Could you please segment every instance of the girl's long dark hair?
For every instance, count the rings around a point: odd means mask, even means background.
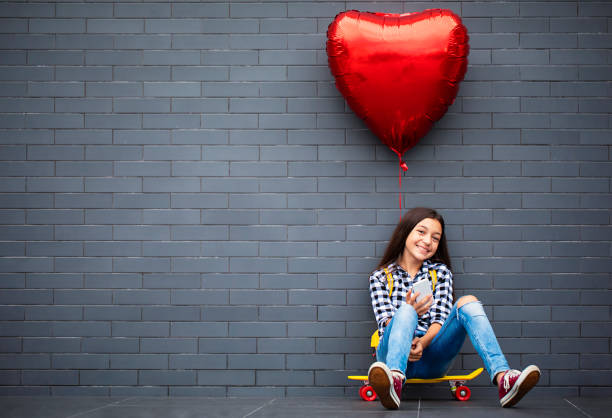
[[[390,239],[383,256],[377,268],[379,269],[385,267],[391,263],[396,261],[402,254],[404,250],[407,237],[417,224],[424,219],[429,218],[439,221],[442,227],[442,235],[439,242],[437,250],[431,258],[432,262],[439,262],[443,263],[450,269],[452,269],[446,240],[445,225],[443,218],[438,212],[430,208],[417,207],[406,212],[397,225]]]

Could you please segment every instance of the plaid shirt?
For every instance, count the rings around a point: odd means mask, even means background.
[[[396,310],[405,302],[408,292],[412,289],[413,283],[425,278],[432,282],[428,270],[436,269],[437,277],[437,283],[435,289],[433,302],[428,312],[419,317],[416,331],[416,335],[424,335],[431,324],[436,323],[443,324],[448,316],[453,306],[452,293],[452,273],[444,263],[433,263],[429,260],[426,260],[414,279],[410,278],[409,274],[397,264],[393,263],[387,266],[393,277],[393,286],[391,298],[389,295],[386,274],[382,268],[373,272],[369,279],[372,304],[378,326],[379,336],[383,335],[386,320],[393,317]]]

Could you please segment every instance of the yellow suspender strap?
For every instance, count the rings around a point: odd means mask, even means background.
[[[435,270],[430,270],[429,273],[432,279],[432,291],[435,292],[435,288],[437,283],[437,274]]]
[[[384,270],[385,274],[386,274],[389,292],[389,296],[391,296],[393,288],[393,278],[389,270],[385,267]]]

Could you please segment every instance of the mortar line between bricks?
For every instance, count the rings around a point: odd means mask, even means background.
[[[135,399],[137,397],[130,397],[118,401],[95,408],[77,413],[66,417],[64,418],[72,418],[88,413],[95,411],[112,406],[131,399]]]
[[[589,414],[587,413],[567,399],[564,399],[564,400],[579,411],[587,417],[591,418],[595,418]]]
[[[243,416],[243,418],[246,418],[252,415],[260,410],[273,403],[276,399],[277,398],[275,398],[271,400],[262,405],[249,413]]]

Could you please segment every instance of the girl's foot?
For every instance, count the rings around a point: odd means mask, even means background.
[[[375,362],[370,367],[368,373],[368,380],[384,407],[388,409],[399,409],[401,394],[404,378],[398,373],[394,373],[387,367],[385,363],[379,362]]]
[[[537,384],[541,373],[538,367],[534,365],[530,365],[521,372],[517,370],[509,370],[504,373],[500,380],[499,389],[499,393],[500,403],[502,407],[510,407],[514,405],[531,389]]]

